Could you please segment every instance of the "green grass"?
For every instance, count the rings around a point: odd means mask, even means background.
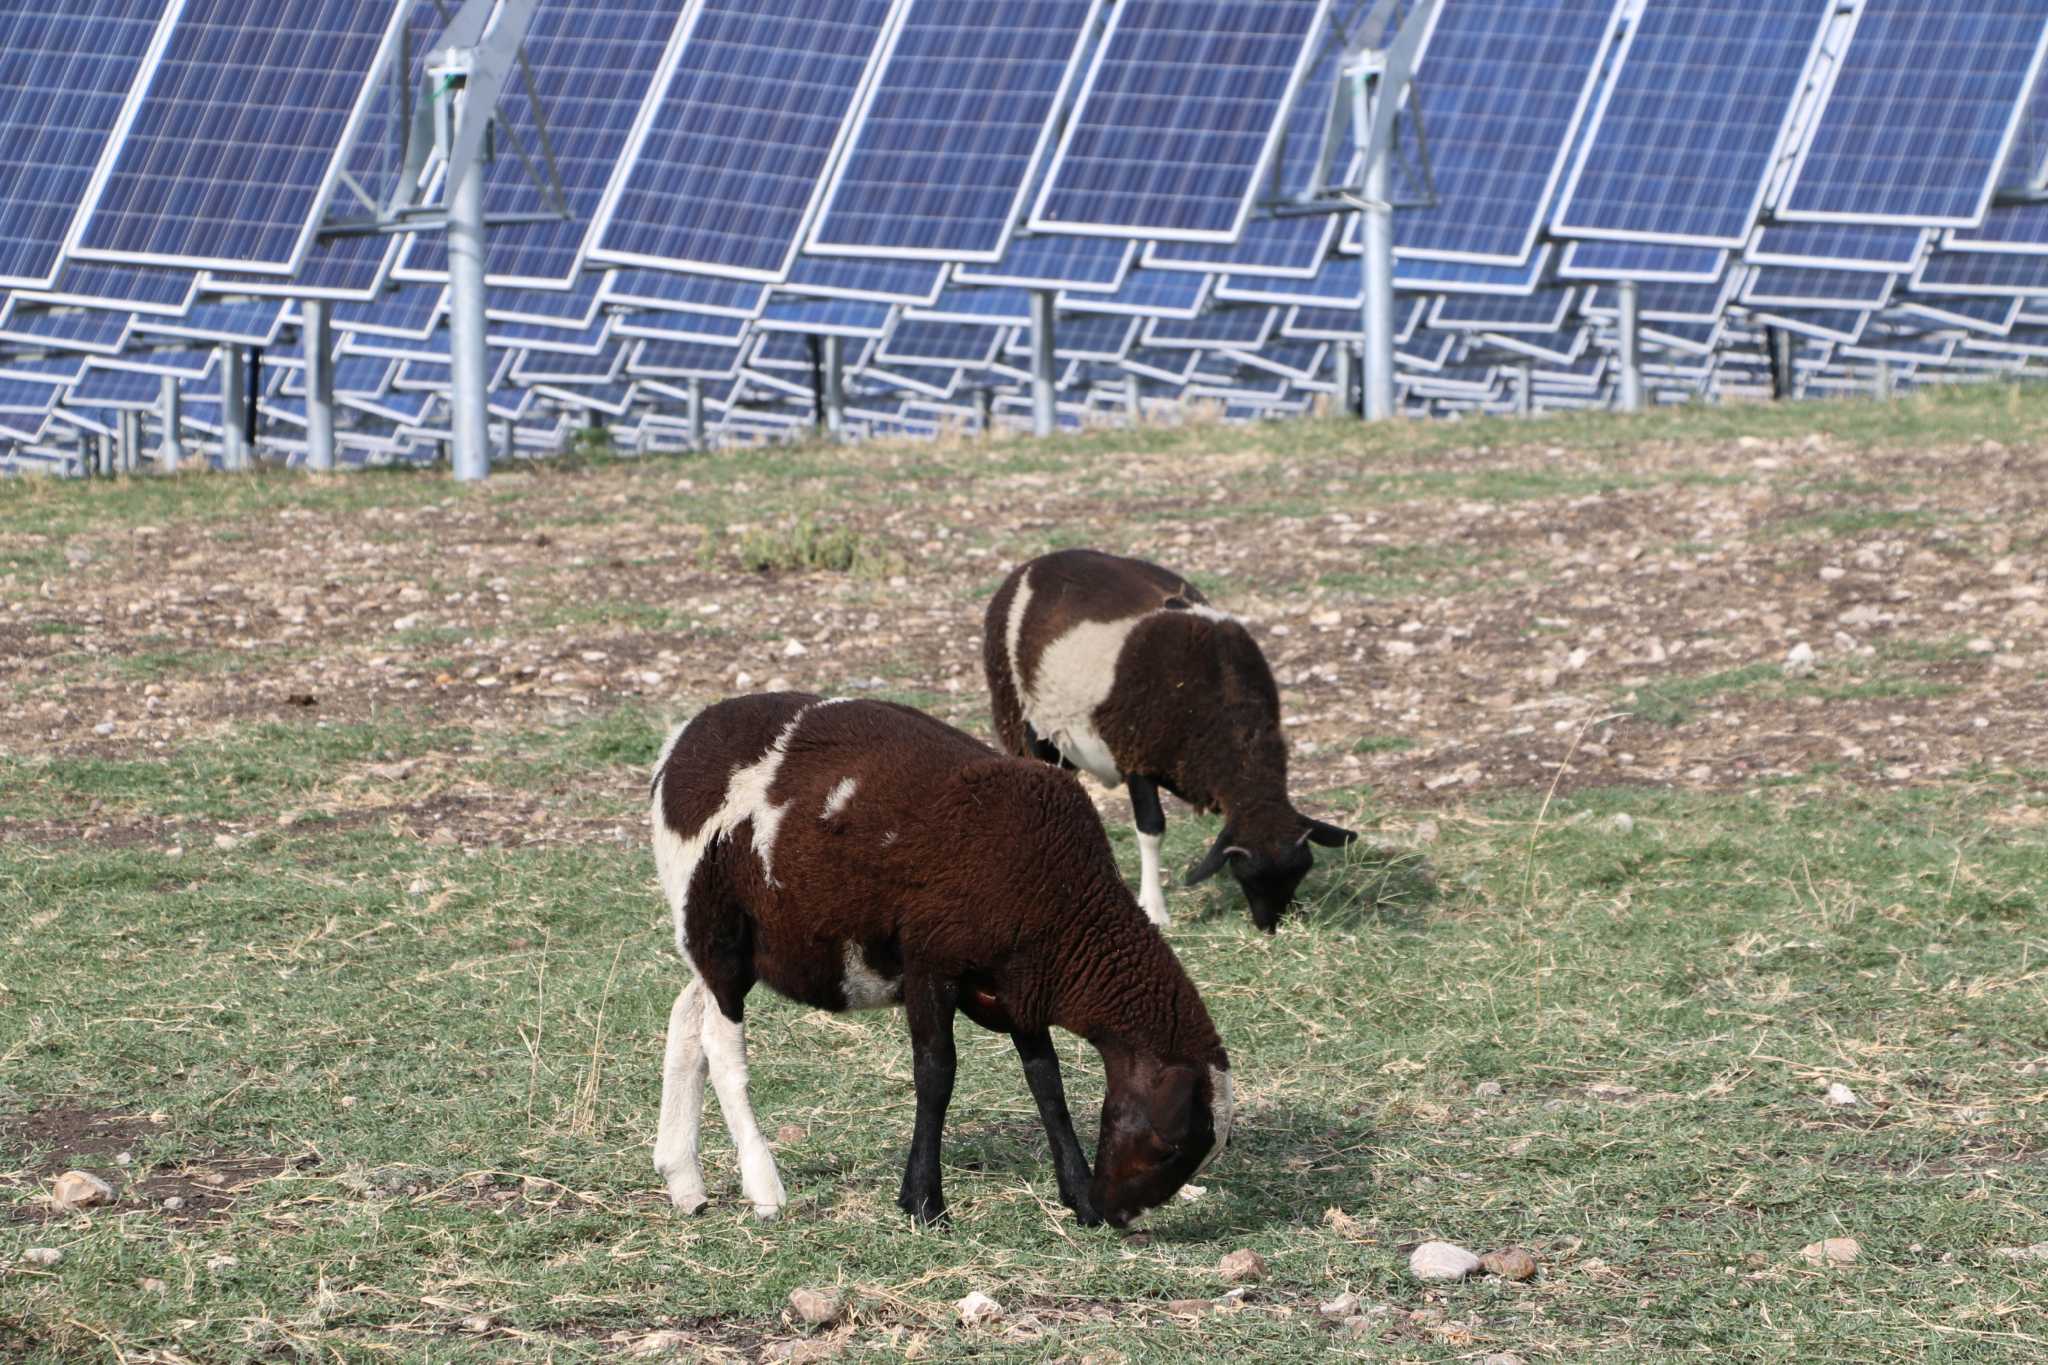
[[[796,1202],[783,1223],[760,1227],[743,1212],[722,1131],[706,1130],[714,1209],[692,1221],[667,1208],[648,1164],[662,1028],[679,976],[642,839],[510,850],[434,846],[377,824],[277,829],[232,851],[5,844],[0,861],[0,1115],[68,1100],[131,1118],[136,1171],[259,1157],[316,1159],[255,1182],[220,1220],[183,1226],[142,1208],[48,1224],[0,1220],[0,1262],[35,1244],[65,1249],[59,1268],[0,1276],[0,1350],[44,1362],[150,1352],[217,1361],[294,1352],[351,1359],[610,1359],[621,1341],[709,1320],[742,1346],[792,1335],[779,1318],[790,1288],[842,1284],[857,1307],[856,1353],[894,1359],[918,1332],[931,1358],[1048,1358],[1109,1350],[1152,1361],[1382,1349],[1333,1334],[1312,1307],[1346,1289],[1403,1311],[1440,1306],[1445,1324],[1400,1327],[1397,1356],[1441,1361],[1512,1349],[1531,1359],[2018,1359],[2046,1331],[2034,1271],[1989,1253],[2036,1240],[2048,1200],[2041,1085],[2018,1068],[2048,1052],[2041,988],[2048,856],[2038,824],[1993,833],[1986,819],[2042,799],[2008,783],[1882,794],[1809,786],[1724,796],[1631,789],[1500,800],[1443,825],[1428,854],[1323,854],[1300,912],[1275,939],[1256,934],[1227,888],[1173,892],[1174,940],[1218,1018],[1241,1087],[1240,1129],[1195,1202],[1161,1211],[1143,1239],[1077,1228],[1058,1206],[1031,1106],[1003,1041],[961,1026],[963,1067],[945,1154],[953,1227],[913,1231],[891,1202],[912,1110],[907,1044],[893,1014],[831,1017],[756,993],[749,1016],[754,1094]],[[252,824],[321,793],[311,775],[392,754],[394,730],[279,726],[161,762],[13,764],[0,787],[44,808],[164,810]],[[470,747],[454,732],[406,746],[503,785],[596,772],[617,788],[602,804],[630,829],[662,717],[627,711]],[[1526,1287],[1485,1280],[1427,1294],[1405,1277],[1403,1247],[1427,1237],[1532,1248],[1544,1271]],[[1218,1257],[1253,1247],[1272,1267],[1243,1310],[1173,1318],[1163,1302],[1219,1295]],[[975,1288],[1042,1320],[1035,1342],[960,1334],[948,1304]],[[1100,1100],[1099,1063],[1068,1039],[1069,1088],[1085,1131]],[[1824,1273],[1797,1260],[1801,1245],[1834,1234],[1859,1238],[1862,1264]],[[0,1160],[0,1204],[28,1211],[39,1153]],[[1168,867],[1199,857],[1214,822],[1170,815]],[[1841,1112],[1819,1102],[1825,1081],[1849,1083],[1865,1103]],[[1115,819],[1111,836],[1134,875],[1134,841]]]
[[[1831,663],[1804,678],[1788,678],[1781,663],[1760,663],[1698,675],[1665,677],[1622,696],[1620,703],[1642,720],[1670,728],[1694,720],[1701,708],[1727,696],[1777,700],[1815,698],[1825,701],[1940,698],[1961,691],[1957,685],[1893,670],[1916,663],[1937,662],[1952,656],[1940,651],[1885,651],[1876,661],[1859,657]]]

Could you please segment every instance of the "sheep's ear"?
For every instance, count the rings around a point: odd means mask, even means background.
[[[1307,818],[1307,828],[1303,837],[1308,841],[1324,847],[1343,847],[1356,841],[1360,837],[1357,833],[1315,819]]]
[[[1193,1066],[1177,1064],[1166,1067],[1159,1075],[1148,1099],[1148,1115],[1155,1133],[1167,1142],[1177,1144],[1185,1140],[1192,1129],[1198,1096],[1199,1072]]]
[[[1184,885],[1192,887],[1214,876],[1232,856],[1250,856],[1247,850],[1230,842],[1236,835],[1227,825],[1201,862],[1185,878]]]

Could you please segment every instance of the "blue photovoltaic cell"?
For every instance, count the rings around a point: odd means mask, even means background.
[[[688,378],[728,377],[737,373],[741,360],[741,348],[737,346],[648,340],[637,343],[629,358],[628,373]]]
[[[1149,323],[1145,338],[1147,345],[1167,347],[1186,346],[1240,348],[1258,348],[1270,337],[1278,321],[1279,309],[1272,307],[1214,308],[1196,319],[1160,318]]]
[[[168,315],[178,315],[188,308],[198,292],[198,274],[98,262],[72,262],[64,265],[48,289],[20,292],[26,301],[104,306],[118,304],[133,310]]]
[[[1752,320],[1760,325],[1781,325],[1793,331],[1823,339],[1852,343],[1858,340],[1871,315],[1868,311],[1848,309],[1792,308],[1773,308],[1752,314]]]
[[[1234,274],[1220,280],[1215,294],[1222,300],[1253,301],[1290,304],[1361,307],[1364,301],[1364,270],[1362,257],[1336,257],[1330,259],[1313,279],[1305,280],[1293,278]]]
[[[490,345],[512,348],[542,349],[587,354],[601,350],[608,341],[611,321],[607,316],[582,329],[514,321],[487,320],[487,340]],[[444,358],[449,354],[446,330],[438,335],[440,353]]]
[[[597,229],[595,255],[626,264],[694,266],[778,282],[785,278],[818,196],[827,164],[838,146],[895,0],[702,0],[643,136],[627,156]]]
[[[112,129],[145,56],[167,0],[42,0],[10,5],[0,12],[0,285],[45,285],[56,273],[63,248]]]
[[[613,330],[620,335],[667,341],[728,345],[737,342],[751,325],[751,318],[738,318],[727,315],[676,309],[619,312],[613,315]]]
[[[1403,208],[1394,215],[1396,247],[1403,253],[1511,265],[1528,258],[1626,0],[1445,0],[1418,65],[1418,78],[1437,195],[1435,207]]]
[[[559,288],[574,284],[592,220],[658,72],[683,8],[674,0],[540,0],[523,45],[570,218],[493,226],[486,240],[486,276],[491,284]],[[485,208],[488,214],[548,214],[557,208],[535,180],[541,145],[524,82],[515,73],[498,105],[497,158],[486,167]],[[439,233],[419,236],[398,267],[402,276],[444,278],[447,268],[444,237]]]
[[[933,304],[908,310],[908,316],[915,318],[1018,325],[1028,325],[1031,317],[1029,291],[1021,288],[948,285]]]
[[[80,308],[49,311],[20,307],[11,296],[0,312],[0,338],[20,341],[30,345],[43,345],[101,353],[117,353],[124,348],[135,321],[135,315],[127,310],[94,309]]]
[[[1906,296],[1900,301],[1907,310],[1973,329],[2003,334],[2009,331],[2019,316],[2022,300],[2017,297]]]
[[[1567,279],[1624,279],[1706,283],[1718,280],[1727,269],[1728,251],[1720,248],[1687,246],[1659,243],[1585,239],[1567,243],[1559,260],[1558,275]]]
[[[607,273],[600,297],[604,304],[655,309],[678,309],[750,318],[756,315],[767,300],[768,288],[760,283],[699,274],[645,269],[622,269]]]
[[[580,330],[589,327],[596,319],[600,310],[599,292],[602,285],[602,275],[581,276],[575,288],[566,290],[538,288],[492,288],[487,293],[487,316],[494,319],[529,322]]]
[[[1130,273],[1122,287],[1113,294],[1063,294],[1059,301],[1060,308],[1078,311],[1111,312],[1188,317],[1198,313],[1208,300],[1212,277],[1184,272],[1136,270]]]
[[[1552,332],[1562,326],[1575,298],[1575,290],[1553,286],[1522,297],[1462,294],[1445,295],[1435,305],[1430,316],[1430,325],[1435,328],[1510,330]]]
[[[532,350],[517,352],[510,375],[515,383],[609,384],[618,378],[626,359],[623,347],[615,340],[608,348],[592,355],[584,355]]]
[[[1650,283],[1640,287],[1638,301],[1639,315],[1645,320],[1672,321],[1717,320],[1731,299],[1740,276],[1732,273],[1719,281],[1703,284]],[[1581,310],[1587,313],[1612,314],[1619,309],[1618,291],[1609,285],[1588,289],[1581,300]]]
[[[1927,229],[1873,224],[1829,223],[1774,224],[1759,231],[1745,258],[1757,264],[1879,270],[1890,273],[1908,272],[1919,261],[1928,233]]]
[[[1333,213],[1254,219],[1236,243],[1156,242],[1146,250],[1146,266],[1223,273],[1234,270],[1267,274],[1312,275],[1329,252],[1338,216]],[[1324,138],[1339,77],[1343,48],[1334,43],[1323,46],[1290,113],[1277,167],[1277,190],[1282,198],[1306,195],[1321,167]],[[1348,118],[1342,121],[1331,172],[1340,185],[1356,185],[1345,173],[1356,162],[1356,145]],[[1332,12],[1347,35],[1368,15],[1374,0],[1344,0]]]
[[[894,313],[894,307],[887,303],[847,299],[794,296],[778,293],[767,303],[757,325],[764,330],[827,333],[852,336],[879,337],[885,333]]]
[[[1998,178],[2048,38],[2048,0],[1866,0],[1808,148],[1779,203],[1778,216],[1789,219],[1869,221],[1968,227],[1982,216]]]
[[[276,0],[254,7],[241,0],[185,0],[164,52],[151,73],[124,141],[78,239],[77,253],[150,263],[289,272],[299,263],[331,188],[345,138],[395,28],[396,0]]]
[[[812,250],[874,254],[913,253],[953,260],[997,260],[1016,221],[1062,90],[1067,88],[1100,0],[911,0],[891,49],[863,107],[858,129],[837,172],[811,239]]]
[[[1054,357],[1063,360],[1117,360],[1129,352],[1143,323],[1139,319],[1120,315],[1069,315],[1058,318],[1054,331]],[[1006,354],[1027,358],[1033,351],[1030,330],[1019,328],[1005,347]]]
[[[956,270],[953,277],[963,283],[1112,292],[1121,287],[1137,254],[1137,243],[1127,239],[1058,234],[1015,237],[1000,261],[992,265],[963,265]]]
[[[336,330],[424,338],[432,334],[441,316],[447,291],[444,286],[420,284],[383,292],[370,302],[341,301],[333,304],[330,315]]]
[[[1120,0],[1033,216],[1034,226],[1051,231],[1089,231],[1228,242],[1241,232],[1292,96],[1303,79],[1330,0]]]
[[[1912,280],[1912,288],[1945,291],[1960,294],[2048,295],[2048,254],[1937,251],[1930,253]]]
[[[1553,224],[1555,233],[1734,247],[1746,240],[1762,200],[1765,185],[1836,0],[1780,0],[1763,7],[1750,0],[1650,0],[1626,40]]]
[[[137,317],[135,331],[180,336],[200,340],[230,342],[253,346],[266,346],[275,341],[282,328],[287,301],[282,299],[264,299],[229,302],[209,299],[200,301],[176,319]]]
[[[1001,326],[904,318],[899,321],[885,340],[878,354],[883,361],[947,364],[982,367],[992,361],[1002,340],[1003,330]]]
[[[1994,203],[1988,210],[1980,227],[1951,231],[1944,245],[1958,251],[2048,253],[2048,202],[2035,201],[2009,204]]]
[[[62,383],[6,379],[0,379],[0,411],[21,414],[40,414],[48,411],[66,387]]]
[[[1837,308],[1880,308],[1891,295],[1895,277],[1878,272],[1767,266],[1754,269],[1742,294],[1745,303],[1766,305]]]
[[[791,291],[874,301],[929,303],[937,296],[947,276],[946,264],[933,262],[850,258],[827,258],[800,255],[791,271],[787,286]]]

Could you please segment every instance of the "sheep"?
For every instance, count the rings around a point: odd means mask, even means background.
[[[1195,986],[1123,884],[1098,815],[1071,779],[1039,764],[1002,756],[968,735],[902,705],[771,692],[713,704],[669,737],[651,784],[654,852],[680,952],[694,972],[670,1011],[654,1164],[677,1208],[698,1213],[707,1203],[697,1144],[707,1069],[738,1154],[743,1191],[761,1219],[777,1217],[787,1197],[748,1100],[743,1004],[756,979],[797,1002],[832,1011],[903,1007],[912,1039],[917,1118],[897,1202],[920,1223],[946,1217],[939,1167],[940,1135],[954,1080],[954,1012],[1011,1038],[1050,1141],[1060,1197],[1084,1225],[1122,1225],[1167,1199],[1227,1141],[1234,1108],[1228,1058]],[[1055,1025],[1087,1039],[1104,1057],[1107,1085],[1093,1175],[1075,1136],[1049,1029]]]
[[[996,732],[1007,752],[1089,772],[1106,785],[1128,784],[1142,865],[1140,903],[1155,925],[1171,924],[1161,881],[1160,851],[1165,825],[1158,793],[1162,787],[1200,811],[1223,813],[1224,829],[1184,883],[1193,887],[1228,865],[1246,896],[1254,924],[1272,933],[1314,861],[1308,843],[1335,848],[1355,841],[1357,834],[1297,812],[1286,792],[1287,754],[1275,681],[1256,642],[1240,620],[1211,606],[1187,579],[1155,564],[1087,549],[1068,549],[1034,559],[1011,571],[988,605],[984,633],[984,660]]]

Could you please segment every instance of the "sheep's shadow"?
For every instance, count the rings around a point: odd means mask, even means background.
[[[1425,913],[1442,895],[1435,866],[1418,850],[1368,844],[1363,840],[1335,856],[1323,855],[1301,887],[1283,922],[1292,922],[1323,929],[1355,929],[1371,925],[1389,928],[1418,928]],[[1201,889],[1181,892],[1170,904],[1177,919],[1184,916],[1189,923],[1209,925],[1235,918],[1249,922],[1243,892],[1227,878],[1220,877]]]

